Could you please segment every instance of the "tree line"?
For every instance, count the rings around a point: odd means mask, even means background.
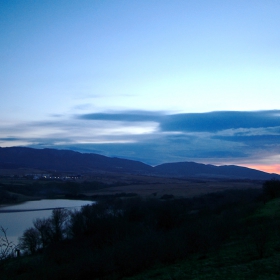
[[[230,190],[225,192],[219,192],[189,199],[184,198],[163,200],[152,198],[147,199],[136,197],[123,199],[119,198],[112,198],[100,201],[95,204],[83,206],[80,211],[71,212],[64,209],[57,209],[53,210],[51,217],[47,218],[34,220],[33,227],[26,229],[20,239],[19,247],[28,255],[43,255],[44,263],[34,273],[51,276],[53,268],[57,275],[82,278],[89,274],[93,277],[104,277],[110,275],[117,275],[121,277],[132,275],[159,263],[167,264],[197,253],[203,256],[210,250],[217,249],[235,232],[242,227],[241,217],[253,211],[256,201],[260,194],[259,190],[248,190],[238,191]]]

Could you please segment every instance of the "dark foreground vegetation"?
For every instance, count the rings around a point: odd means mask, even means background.
[[[136,279],[279,279],[280,243],[280,181],[269,181],[264,184],[263,190],[229,190],[192,198],[145,199],[140,197],[128,198],[111,198],[92,205],[84,206],[81,211],[69,212],[63,209],[55,209],[49,219],[36,219],[32,228],[26,229],[20,240],[21,257],[2,260],[0,267],[0,279],[122,279],[130,276]],[[256,268],[261,266],[263,273],[259,270],[247,268],[249,264]],[[243,269],[234,270],[239,266]]]

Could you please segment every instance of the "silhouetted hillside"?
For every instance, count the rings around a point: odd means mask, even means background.
[[[149,172],[153,167],[140,162],[130,160],[115,158],[110,158],[102,155],[85,153],[85,154],[69,150],[41,149],[37,149],[21,147],[13,147],[9,148],[0,148],[0,168],[10,167],[33,168],[47,170],[54,170],[60,172],[90,172],[98,170],[117,172],[123,172],[142,173]]]
[[[96,171],[102,171],[148,175],[174,177],[217,178],[245,179],[260,180],[268,180],[272,178],[276,178],[280,179],[280,175],[267,173],[252,169],[233,165],[227,166],[220,166],[208,165],[191,162],[167,163],[153,167],[138,161],[117,158],[113,158],[91,153],[81,153],[69,150],[41,149],[37,149],[22,147],[12,147],[8,148],[0,148],[0,169],[32,168],[46,170],[50,170],[60,172],[75,172],[84,173]]]
[[[272,174],[249,168],[232,165],[220,166],[216,166],[208,164],[203,164],[192,162],[179,162],[177,163],[168,163],[159,165],[154,168],[155,172],[162,175],[176,177],[195,177],[222,178],[245,179],[268,180],[272,178],[280,178],[280,176],[276,174]]]

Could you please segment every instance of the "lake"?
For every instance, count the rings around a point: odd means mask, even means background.
[[[0,226],[7,230],[6,232],[9,240],[17,244],[18,242],[18,237],[22,236],[24,230],[28,228],[33,226],[33,220],[37,218],[45,218],[50,217],[53,209],[60,208],[66,208],[70,210],[78,209],[85,205],[94,203],[94,201],[75,200],[59,199],[44,199],[42,200],[32,201],[28,201],[20,204],[8,206],[0,207]],[[3,236],[1,232],[0,236]]]

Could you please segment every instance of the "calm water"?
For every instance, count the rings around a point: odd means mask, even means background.
[[[2,207],[0,207],[0,226],[7,230],[7,234],[9,241],[13,241],[16,245],[18,243],[18,239],[23,233],[23,231],[29,227],[33,226],[33,220],[37,218],[46,218],[51,215],[52,209],[59,208],[66,208],[70,210],[79,209],[81,206],[94,203],[93,201],[74,200],[58,199],[53,200],[45,199],[46,200],[30,201],[17,205]],[[0,234],[2,237],[2,232]]]

